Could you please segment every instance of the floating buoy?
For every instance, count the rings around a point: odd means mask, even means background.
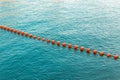
[[[4,26],[0,26],[1,30],[3,27]]]
[[[111,54],[109,53],[105,55],[107,56],[105,57],[110,58],[111,56]]]
[[[62,46],[65,47],[66,47],[66,43],[62,43]]]
[[[45,41],[48,43],[50,43],[50,40],[48,39]]]
[[[59,41],[55,43],[58,45],[56,46],[60,46],[60,41]]]
[[[45,38],[42,38],[42,41],[45,41]]]
[[[74,45],[74,50],[78,50],[78,46],[76,45]]]
[[[27,33],[25,33],[25,36],[28,37],[30,35]]]
[[[4,26],[1,26],[1,28],[4,28]]]
[[[72,44],[68,44],[68,47],[69,49],[72,48]]]
[[[4,29],[4,26],[1,26],[1,29]]]
[[[104,55],[104,52],[100,52],[99,55],[102,56]]]
[[[18,29],[17,34],[20,35],[21,31],[20,32]]]
[[[5,30],[7,30],[7,27],[2,28]]]
[[[97,55],[95,54],[97,54],[97,50],[93,50],[93,54]]]
[[[53,40],[50,42],[54,45],[55,44],[55,40]]]
[[[116,61],[119,57],[118,55],[114,54],[114,56],[113,56]]]
[[[8,30],[11,32],[13,32],[13,29],[11,28]]]
[[[1,26],[2,30],[4,27],[5,26]]]
[[[4,31],[6,28],[6,26],[3,26]]]
[[[29,34],[29,37],[32,38],[34,36],[31,34]]]
[[[18,30],[13,30],[14,33],[18,32],[16,31]]]
[[[8,29],[10,28],[6,27],[6,31],[10,30]]]
[[[80,49],[81,53],[82,52],[84,51],[84,47],[81,46]]]
[[[40,40],[40,37],[36,38],[39,40]]]
[[[86,51],[88,53],[90,53],[90,48],[87,48]]]
[[[0,29],[4,29],[4,26],[0,26]]]
[[[23,32],[21,32],[21,35],[24,36],[26,34]]]
[[[35,39],[38,37],[34,36],[32,37]]]
[[[10,28],[7,28],[7,30],[8,32]]]

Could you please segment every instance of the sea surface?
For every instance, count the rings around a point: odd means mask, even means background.
[[[70,43],[74,45],[84,46],[86,48],[96,49],[99,51],[103,51],[106,53],[111,53],[112,55],[116,54],[120,55],[120,0],[0,0],[0,25],[2,25],[28,32],[35,35],[49,39],[53,39],[57,41],[59,40],[62,42]],[[94,56],[91,52],[88,56],[85,52],[75,51],[72,49],[68,50],[67,48],[58,47],[55,45],[48,44],[44,42],[31,39],[16,35],[12,33],[6,31],[0,30],[0,80],[120,80],[120,59],[116,60],[112,58],[108,59],[105,56],[101,57],[98,55]]]

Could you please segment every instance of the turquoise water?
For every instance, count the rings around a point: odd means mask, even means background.
[[[120,0],[0,0],[0,25],[4,25],[25,31],[43,37],[50,39],[60,40],[62,42],[72,43],[74,45],[76,44],[80,46],[89,47],[92,49],[96,49],[100,51],[105,51],[105,53],[117,54],[120,55],[120,17]],[[0,80],[120,80],[120,60],[115,61],[113,58],[109,59],[105,57],[95,56],[91,54],[89,55],[83,52],[84,53],[78,52],[80,51],[69,50],[66,48],[58,47],[55,45],[48,44],[40,41],[30,39],[23,37],[1,30],[0,31],[0,36],[1,34],[0,41]]]

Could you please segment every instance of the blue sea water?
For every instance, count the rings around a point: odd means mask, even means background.
[[[0,0],[0,25],[5,25],[9,27],[22,30],[30,33],[36,35],[50,39],[55,39],[56,41],[60,40],[62,42],[66,42],[75,45],[83,46],[87,48],[96,49],[100,51],[105,51],[105,53],[117,54],[120,55],[120,0]],[[69,50],[66,48],[58,47],[55,45],[48,44],[44,42],[31,39],[16,35],[6,31],[0,30],[0,80],[120,80],[120,60],[115,61],[113,58],[109,59],[105,57],[101,57],[97,55],[95,56],[90,53],[90,56],[84,52],[83,53],[79,51]]]

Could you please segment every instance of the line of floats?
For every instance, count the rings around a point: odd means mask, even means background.
[[[31,38],[38,40],[42,40],[43,42],[52,43],[50,44],[55,45],[56,43],[57,46],[68,47],[68,49],[69,49],[73,48],[75,51],[80,50],[81,52],[86,51],[87,55],[88,54],[92,52],[94,55],[99,54],[101,56],[106,56],[108,58],[112,57],[116,60],[120,57],[116,54],[112,55],[109,53],[105,54],[104,52],[99,52],[96,50],[91,50],[90,48],[86,48],[86,50],[83,46],[79,47],[76,45],[73,46],[72,44],[62,43],[59,41],[51,40],[43,38],[38,37],[35,35],[30,34],[26,32],[18,30],[4,26],[0,26],[0,29],[14,33],[19,35]]]

